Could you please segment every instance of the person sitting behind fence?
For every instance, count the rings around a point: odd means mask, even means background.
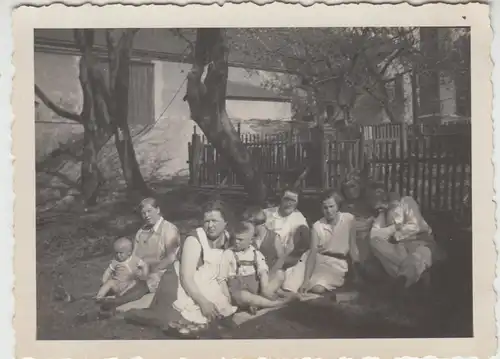
[[[137,279],[145,280],[148,274],[148,267],[145,262],[138,257],[132,254],[133,248],[133,244],[131,240],[122,236],[114,242],[114,248],[115,256],[105,271],[102,278],[102,285],[96,296],[96,300],[101,300],[109,295],[121,296],[134,287],[137,283]]]
[[[266,298],[263,293],[270,294],[268,289],[269,281],[269,269],[265,259],[262,253],[252,245],[255,234],[255,225],[248,221],[246,222],[238,222],[233,230],[232,246],[224,251],[222,258],[218,280],[229,299],[241,309],[246,309],[253,314],[260,308],[268,308],[280,306],[294,298],[291,296],[277,299],[272,299]]]

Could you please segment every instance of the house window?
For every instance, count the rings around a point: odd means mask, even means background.
[[[139,132],[145,127],[154,123],[154,64],[150,62],[133,60],[131,63],[129,85],[128,108],[128,123],[132,134]],[[108,70],[109,66],[107,60],[102,60],[100,67],[104,73],[105,82],[109,84]]]

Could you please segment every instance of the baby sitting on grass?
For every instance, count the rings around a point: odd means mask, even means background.
[[[108,267],[105,271],[102,278],[102,285],[96,296],[96,300],[100,301],[109,296],[122,296],[137,284],[136,280],[146,278],[148,273],[148,267],[141,259],[134,255],[132,255],[133,248],[133,244],[131,240],[122,236],[114,242],[114,248],[115,256]]]
[[[269,308],[281,306],[293,300],[296,297],[292,294],[282,298],[274,299],[269,298],[271,294],[273,297],[276,293],[269,293],[268,287],[269,283],[269,269],[263,254],[252,245],[253,240],[255,233],[255,227],[253,223],[247,222],[239,222],[234,230],[234,236],[232,246],[224,252],[220,268],[219,280],[225,293],[237,307],[247,309],[251,314],[255,314],[258,309],[263,308]],[[267,293],[267,297],[262,294]]]

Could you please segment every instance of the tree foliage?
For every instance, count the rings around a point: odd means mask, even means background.
[[[351,113],[361,95],[369,96],[379,103],[391,121],[398,121],[391,103],[390,84],[406,73],[422,74],[427,73],[470,71],[470,67],[467,63],[467,54],[460,46],[468,42],[468,33],[466,29],[455,31],[447,29],[441,30],[441,38],[434,39],[437,44],[442,44],[436,53],[430,54],[423,51],[420,28],[366,28],[286,28],[272,29],[262,28],[242,29],[235,31],[232,40],[233,49],[253,57],[258,57],[263,67],[279,67],[287,71],[290,75],[286,77],[280,76],[268,82],[268,86],[290,93],[294,93],[296,102],[317,117],[322,116],[328,103],[334,107],[334,118],[352,120]]]

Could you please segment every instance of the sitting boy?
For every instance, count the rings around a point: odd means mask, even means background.
[[[253,314],[260,308],[269,308],[281,306],[295,298],[292,295],[274,300],[265,297],[262,293],[270,294],[267,288],[269,284],[269,270],[264,257],[260,251],[255,248],[252,244],[255,234],[255,225],[249,222],[239,222],[234,230],[233,245],[223,253],[219,276],[219,280],[228,297],[239,307],[248,309],[249,312]]]
[[[269,299],[273,299],[276,295],[284,281],[285,277],[283,268],[286,260],[287,254],[279,236],[276,232],[269,229],[265,225],[267,220],[265,211],[261,208],[257,207],[252,207],[244,212],[242,216],[244,222],[251,222],[255,227],[255,236],[253,242],[254,247],[260,251],[264,257],[269,270],[269,282],[262,294]]]
[[[110,295],[119,296],[123,295],[137,284],[137,279],[143,279],[147,277],[148,273],[148,267],[141,259],[134,255],[132,255],[133,247],[132,241],[128,238],[122,237],[114,242],[114,250],[115,254],[114,258],[104,273],[102,279],[102,285],[95,298],[100,302]]]

